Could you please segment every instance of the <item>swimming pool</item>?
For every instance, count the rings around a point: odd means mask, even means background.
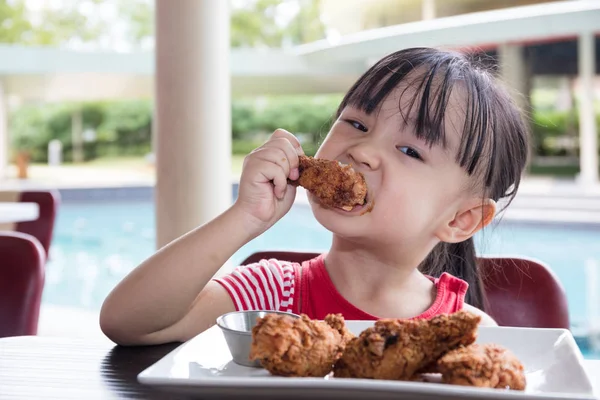
[[[81,308],[97,311],[108,293],[129,271],[153,253],[155,240],[154,221],[154,206],[151,199],[142,200],[82,201],[66,201],[62,204],[57,221],[54,239],[47,268],[46,284],[43,299],[44,303],[62,306]],[[527,225],[504,222],[476,238],[477,247],[480,254],[505,255],[520,255],[537,258],[549,264],[562,282],[567,293],[573,326],[583,325],[586,318],[600,319],[600,300],[597,293],[600,286],[600,229],[572,226],[546,225]],[[315,221],[308,206],[299,203],[280,221],[271,229],[242,248],[231,258],[232,263],[236,264],[255,251],[266,249],[326,250],[331,242],[331,235]]]

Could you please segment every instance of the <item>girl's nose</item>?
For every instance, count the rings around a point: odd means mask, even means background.
[[[350,148],[348,152],[348,156],[354,166],[359,164],[372,170],[378,169],[380,165],[380,158],[379,153],[375,147],[370,145],[366,143],[361,143]]]

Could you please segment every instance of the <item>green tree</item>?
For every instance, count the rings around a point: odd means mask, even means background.
[[[276,23],[276,11],[282,0],[252,0],[239,7],[232,7],[231,12],[231,26],[230,31],[232,47],[258,47],[262,46],[271,47],[279,47],[281,44],[282,33],[280,28]]]
[[[76,0],[65,1],[61,8],[44,8],[34,13],[28,10],[24,0],[0,0],[0,43],[16,43],[26,45],[57,46],[71,40],[79,40],[83,42],[88,42],[97,38],[106,28],[101,21],[93,23],[79,11],[80,2]],[[100,0],[89,0],[90,5],[98,5]]]
[[[283,43],[294,44],[300,44],[324,38],[325,34],[325,27],[320,18],[320,0],[248,0],[241,5],[231,8],[231,47],[281,47]],[[281,7],[286,6],[296,6],[297,12],[289,21],[282,21],[280,13]]]
[[[7,0],[0,0],[0,42],[7,43],[18,43],[22,41],[22,37],[24,33],[32,31],[32,26],[25,16],[25,6],[23,1],[14,2],[10,2]]]
[[[97,18],[87,18],[91,14],[98,14],[95,8],[100,6],[107,0],[62,0],[60,8],[46,8],[33,12],[27,8],[25,0],[0,0],[0,43],[16,43],[26,45],[59,46],[69,41],[92,42],[103,36],[110,36],[114,21],[108,21]],[[231,47],[280,47],[284,44],[296,45],[325,38],[325,26],[320,19],[320,0],[247,0],[232,2],[231,13]],[[125,39],[132,48],[152,40],[154,35],[154,2],[150,0],[112,0],[118,11],[118,18],[125,22],[127,31]],[[293,15],[282,15],[282,10],[297,10]],[[87,14],[81,12],[82,3],[88,10]]]
[[[129,34],[128,40],[133,44],[138,45],[147,40],[152,40],[154,37],[154,2],[150,0],[119,0],[118,7],[120,16],[127,21]]]
[[[324,39],[326,32],[326,27],[320,18],[321,10],[320,4],[322,0],[299,0],[300,4],[299,10],[293,18],[285,28],[284,36],[289,40],[290,44],[297,45]]]

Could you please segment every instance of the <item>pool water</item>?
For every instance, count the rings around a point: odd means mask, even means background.
[[[154,217],[154,204],[150,201],[128,201],[81,202],[65,202],[61,205],[47,269],[47,279],[43,299],[44,303],[56,305],[98,310],[107,294],[128,272],[153,253],[155,244]],[[561,281],[567,293],[572,321],[575,326],[586,324],[585,320],[600,321],[600,228],[586,228],[573,226],[543,225],[534,226],[511,223],[505,221],[475,238],[479,254],[500,255],[518,255],[536,258],[550,265]],[[246,257],[257,250],[274,249],[319,251],[327,249],[331,242],[331,234],[315,221],[308,205],[296,204],[288,214],[268,231],[236,252],[231,259],[232,264],[239,264]]]

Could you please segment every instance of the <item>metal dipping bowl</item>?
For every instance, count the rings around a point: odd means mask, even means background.
[[[256,324],[258,318],[262,318],[268,314],[281,314],[288,315],[294,318],[299,318],[298,315],[292,313],[273,311],[236,311],[219,316],[216,322],[222,331],[226,340],[227,344],[232,355],[233,361],[238,364],[249,367],[261,367],[259,361],[251,361],[249,357],[252,339],[252,329]]]

